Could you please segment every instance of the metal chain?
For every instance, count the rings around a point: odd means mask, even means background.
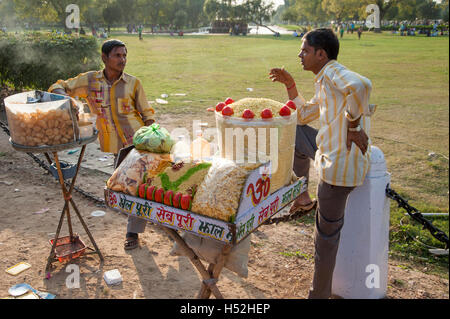
[[[74,186],[74,190],[75,190],[83,196],[88,199],[94,202],[100,207],[106,207],[105,200],[94,195],[76,186]],[[51,173],[49,166],[32,153],[28,152],[26,152],[38,165],[46,170],[50,173]],[[8,136],[10,136],[10,132],[7,125],[0,121],[0,126],[5,132]],[[70,181],[64,181],[65,185],[69,188],[71,184]]]
[[[431,234],[435,238],[446,245],[445,249],[449,249],[449,241],[448,237],[444,232],[433,226],[431,222],[424,218],[420,211],[408,204],[407,200],[404,199],[387,185],[386,190],[386,196],[391,199],[395,200],[401,208],[405,209],[410,216],[416,221],[420,223],[423,227],[423,228],[428,230]],[[265,222],[265,224],[277,224],[280,222],[285,222],[296,219],[302,217],[307,214],[314,209],[314,207],[309,211],[299,211],[293,214],[288,214],[281,217],[275,217],[270,219]]]
[[[298,219],[304,216],[305,216],[317,208],[317,200],[312,208],[306,211],[304,210],[300,210],[292,214],[290,214],[290,213],[280,217],[273,217],[269,219],[264,223],[266,224],[273,224],[275,223],[276,225],[281,222],[289,222],[287,221]]]
[[[449,241],[448,237],[444,232],[433,226],[431,222],[424,218],[420,211],[408,204],[407,200],[403,199],[400,195],[390,188],[388,183],[386,190],[386,196],[394,200],[398,203],[398,207],[405,209],[410,216],[416,221],[420,223],[423,227],[423,229],[427,229],[431,234],[435,238],[445,244],[447,250],[449,247]]]

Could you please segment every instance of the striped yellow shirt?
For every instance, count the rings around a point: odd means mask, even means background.
[[[372,85],[370,80],[356,73],[349,70],[334,60],[330,60],[315,77],[315,96],[308,102],[300,95],[293,100],[296,104],[298,109],[298,123],[303,125],[319,118],[320,126],[316,141],[318,148],[315,157],[315,166],[319,173],[320,179],[331,185],[352,187],[362,185],[369,167],[370,159],[370,138],[367,152],[363,155],[359,148],[353,142],[350,151],[347,150],[346,141],[348,124],[347,119],[351,121],[361,116],[360,124],[368,136],[370,131],[370,117],[374,110],[369,105],[369,101]]]
[[[146,97],[141,83],[136,77],[123,73],[120,78],[111,85],[109,84],[104,75],[103,71],[91,71],[77,76],[77,77],[66,80],[59,80],[49,88],[49,92],[59,88],[65,90],[68,95],[86,100],[91,110],[97,113],[97,121],[96,125],[99,132],[99,138],[101,151],[111,153],[117,154],[120,149],[132,144],[133,135],[140,127],[144,126],[144,122],[153,118],[155,111],[149,104]]]

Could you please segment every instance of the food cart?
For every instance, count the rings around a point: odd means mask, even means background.
[[[224,116],[216,109],[216,121],[219,138],[219,150],[208,173],[200,184],[191,206],[182,208],[177,204],[173,205],[171,199],[166,200],[164,195],[153,196],[154,182],[153,178],[143,193],[135,189],[112,189],[114,185],[108,182],[104,192],[106,205],[113,210],[132,216],[144,219],[163,229],[175,242],[196,268],[203,279],[197,298],[209,298],[211,293],[217,298],[224,298],[216,285],[221,272],[232,252],[233,248],[237,246],[259,227],[264,224],[307,189],[306,177],[296,177],[292,171],[296,124],[296,111],[290,111],[284,116],[276,116],[276,112],[285,106],[281,103],[266,99],[243,99],[234,104],[234,111],[239,115],[241,111],[253,105],[261,106],[261,110],[254,108],[255,114],[271,106],[274,115],[272,119],[256,118],[252,119]],[[233,143],[226,143],[225,138],[230,130],[241,131],[254,128],[257,133],[253,135],[256,139],[252,147],[248,139],[243,140],[244,153],[250,157],[259,151],[254,146],[263,144],[265,150],[274,150],[276,157],[282,163],[273,165],[271,160],[262,161],[256,166],[246,165],[247,173],[239,176],[239,182],[229,177],[238,175],[234,169],[220,171],[224,166],[221,161],[232,163],[239,168],[238,149]],[[213,247],[221,251],[213,263],[197,251],[198,247],[186,240],[186,234],[222,243]],[[119,165],[133,151],[135,157],[136,151],[131,147],[120,151],[116,172],[122,169],[141,173],[145,168],[133,168]],[[141,186],[146,183],[139,174],[132,173],[135,183]],[[213,210],[221,205],[224,211],[230,211],[227,206],[233,206],[233,214],[228,214]],[[206,269],[200,260],[202,258],[210,264]],[[165,172],[178,169],[175,165],[167,168]],[[181,174],[173,175],[174,179],[182,180]],[[129,178],[124,176],[121,180],[125,183]],[[270,139],[264,138],[270,131]],[[169,187],[163,191],[172,192]],[[151,176],[161,176],[161,172],[156,174]],[[272,166],[279,168],[272,171]],[[161,166],[158,164],[148,166]]]
[[[298,196],[308,188],[305,177],[296,179],[289,185],[282,188],[271,194],[264,194],[264,186],[254,196],[248,196],[250,189],[262,183],[270,183],[270,173],[265,173],[264,169],[268,167],[269,163],[264,166],[253,171],[248,177],[242,193],[239,208],[234,221],[227,222],[196,213],[138,197],[118,192],[105,188],[104,192],[106,205],[115,211],[147,220],[160,227],[179,245],[203,278],[202,287],[197,298],[208,298],[212,292],[216,298],[223,298],[216,285],[227,256],[232,248],[290,203]],[[203,266],[195,252],[189,247],[177,231],[184,231],[194,235],[224,243],[220,258],[216,264],[209,264],[208,270]]]

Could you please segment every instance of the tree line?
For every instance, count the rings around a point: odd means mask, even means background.
[[[363,20],[367,17],[366,8],[369,4],[377,4],[380,10],[380,20],[391,21],[415,21],[416,19],[423,20],[438,20],[442,19],[445,23],[449,21],[449,0],[443,0],[439,3],[433,0],[285,0],[284,6],[280,6],[278,10],[282,20],[289,23],[322,23],[333,20],[338,22],[345,21],[359,21]]]
[[[1,0],[0,5],[0,25],[14,25],[26,23],[64,26],[67,16],[66,7],[70,4],[76,4],[80,10],[81,25],[92,27],[101,25],[108,26],[121,26],[131,24],[142,24],[148,26],[172,26],[176,28],[196,28],[209,25],[213,21],[219,19],[243,20],[260,24],[270,19],[274,11],[273,4],[268,4],[263,0],[147,0]]]

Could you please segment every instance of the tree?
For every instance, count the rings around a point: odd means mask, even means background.
[[[107,6],[103,11],[103,18],[106,23],[108,27],[114,24],[120,23],[122,20],[122,12],[120,8],[117,4],[114,3]]]
[[[174,24],[177,30],[182,29],[182,27],[186,25],[188,15],[187,15],[186,11],[185,11],[181,9],[181,10],[176,11],[176,12],[174,16],[173,24]]]
[[[162,8],[164,7],[164,0],[139,0],[136,4],[137,11],[136,18],[143,23],[149,23],[147,24],[157,25],[161,23]]]
[[[274,5],[273,3],[269,3],[265,4],[263,0],[248,0],[244,3],[248,9],[248,16],[253,23],[263,26],[264,21],[268,21],[273,15],[275,11],[274,9]]]
[[[322,0],[322,7],[329,17],[330,18],[338,21],[339,22],[343,21],[348,18],[352,19],[356,16],[361,4],[361,0]]]
[[[322,7],[322,0],[297,0],[295,4],[295,8],[297,12],[299,21],[310,22],[314,21],[315,22],[323,22],[327,20],[326,14]]]
[[[187,0],[186,10],[187,14],[187,20],[191,27],[198,27],[203,19],[203,8],[204,0]]]
[[[298,14],[295,8],[291,7],[289,8],[283,12],[282,16],[282,20],[288,22],[288,24],[295,23],[298,21]]]
[[[0,26],[13,26],[15,23],[17,19],[15,13],[15,5],[13,0],[2,0],[4,1],[0,1]]]
[[[449,2],[448,0],[441,2],[441,17],[443,20],[443,21],[448,23],[449,21]]]
[[[67,5],[74,3],[74,0],[14,0],[16,14],[23,20],[31,20],[35,22],[57,23],[65,27],[67,16],[70,14],[66,12]],[[82,21],[88,15],[94,16],[98,19],[101,19],[101,13],[103,9],[104,3],[100,1],[79,0],[75,4],[79,7],[80,13],[80,17]]]
[[[139,12],[138,7],[138,1],[136,0],[116,0],[116,4],[120,9],[122,13],[122,21],[126,23],[126,24],[131,23],[131,24],[136,23],[137,23],[138,13]]]
[[[420,0],[422,1],[418,1],[417,14],[419,19],[438,19],[439,17],[439,9],[435,1],[429,0]]]
[[[217,14],[219,10],[219,6],[220,6],[219,2],[215,0],[207,0],[204,2],[203,9],[203,10],[205,14],[211,22],[217,18]]]

